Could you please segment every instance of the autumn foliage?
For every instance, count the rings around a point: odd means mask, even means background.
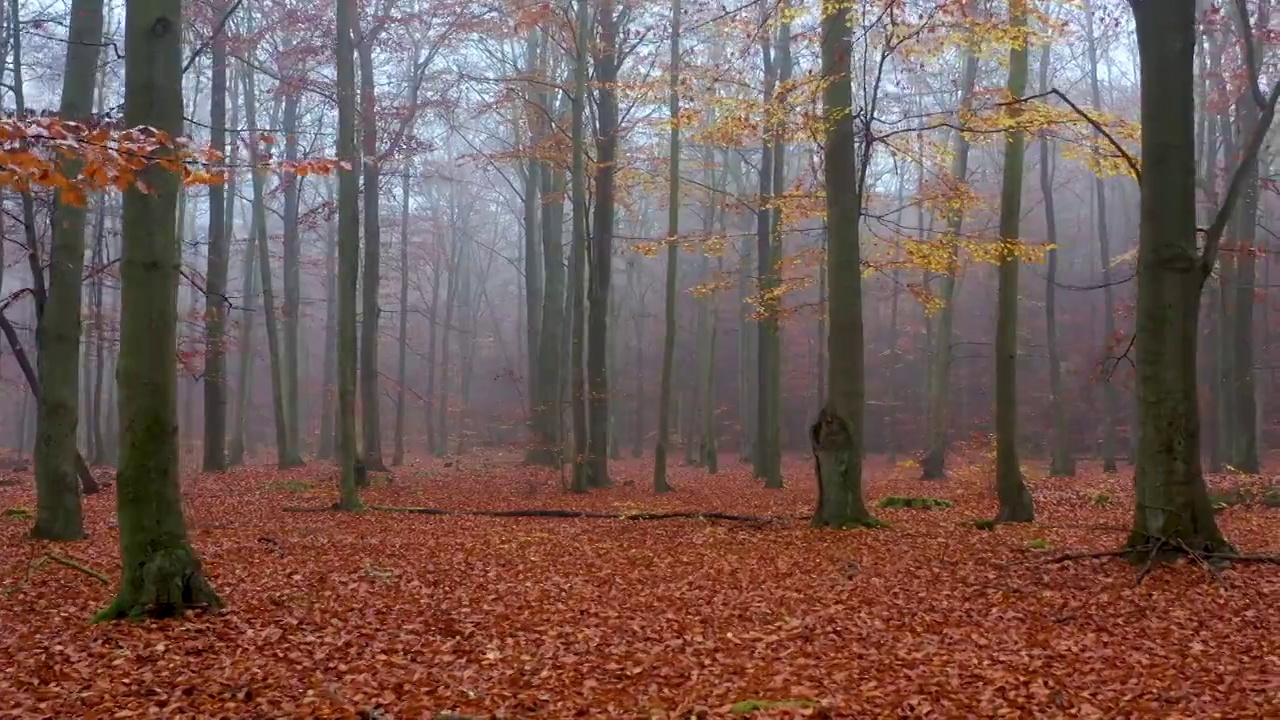
[[[50,189],[60,192],[63,202],[84,205],[87,192],[112,189],[123,191],[134,185],[144,191],[150,190],[139,178],[140,171],[156,165],[182,175],[185,185],[221,183],[226,169],[224,156],[214,150],[198,147],[187,138],[176,138],[163,131],[148,127],[124,128],[113,122],[81,123],[63,120],[55,116],[0,118],[0,185],[20,191]],[[261,164],[300,175],[332,173],[340,164],[335,160],[317,159],[291,163],[274,163],[264,160]],[[259,140],[269,144],[274,139],[264,135]]]
[[[283,511],[286,506],[323,507],[333,500],[331,473],[315,467],[289,473],[251,467],[226,476],[193,476],[184,484],[185,506],[207,571],[230,607],[224,612],[159,623],[90,625],[85,620],[110,599],[113,589],[67,565],[31,562],[52,551],[114,578],[118,560],[110,492],[86,499],[88,541],[57,546],[28,542],[22,512],[33,505],[28,476],[0,490],[1,661],[0,698],[23,717],[437,717],[695,717],[1273,717],[1277,708],[1272,679],[1279,576],[1263,564],[1208,570],[1191,561],[1154,571],[1135,588],[1136,569],[1119,559],[1048,563],[1065,550],[1112,549],[1123,539],[1132,503],[1128,478],[1090,470],[1073,480],[1047,479],[1028,469],[1039,522],[982,531],[969,522],[995,513],[987,458],[975,452],[946,485],[916,481],[916,469],[869,460],[868,503],[890,496],[934,496],[955,501],[952,508],[876,510],[891,528],[840,533],[808,529],[813,500],[807,460],[788,460],[786,491],[763,491],[738,464],[717,477],[673,467],[678,494],[656,498],[648,490],[647,462],[616,463],[616,488],[581,497],[563,493],[557,473],[518,466],[517,455],[487,455],[409,464],[365,493],[369,505],[479,510],[578,508],[617,514],[616,521],[434,516],[375,511],[359,515]],[[1275,545],[1277,511],[1257,504],[1224,508],[1218,519],[1243,551]],[[718,510],[776,518],[762,523],[627,520],[627,515],[650,510]],[[1213,481],[1218,490],[1238,482],[1224,476]]]

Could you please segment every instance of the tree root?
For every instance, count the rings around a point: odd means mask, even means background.
[[[1206,552],[1193,550],[1183,541],[1175,539],[1156,538],[1152,543],[1106,551],[1070,553],[1057,556],[1039,562],[1038,564],[1053,564],[1084,559],[1115,557],[1127,557],[1135,561],[1145,553],[1146,558],[1136,578],[1135,585],[1141,584],[1157,563],[1162,551],[1187,557],[1204,569],[1215,581],[1220,579],[1220,573],[1211,560],[1242,563],[1251,562],[1270,564],[1280,564],[1280,555],[1264,554],[1246,554],[1223,552]]]
[[[446,516],[490,517],[503,518],[547,518],[580,519],[649,520],[692,519],[734,521],[761,524],[784,522],[793,519],[788,517],[743,515],[715,512],[692,511],[674,512],[652,512],[606,513],[574,510],[536,509],[485,511],[455,510],[421,507],[367,506],[370,511]],[[314,512],[328,512],[336,510],[336,506],[323,507],[284,507],[283,512],[309,513]]]
[[[184,544],[152,550],[133,566],[127,555],[124,559],[125,570],[120,587],[113,602],[95,617],[95,622],[120,619],[163,618],[179,616],[188,610],[216,609],[222,607],[222,601],[204,576],[200,562],[191,549]]]

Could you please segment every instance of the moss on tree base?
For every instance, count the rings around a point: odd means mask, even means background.
[[[223,602],[203,575],[200,561],[189,547],[181,546],[157,550],[144,560],[131,566],[126,557],[123,582],[115,600],[95,617],[95,622],[123,619],[160,618],[179,616],[188,610],[215,609],[223,606]]]

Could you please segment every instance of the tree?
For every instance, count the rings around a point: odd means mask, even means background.
[[[1242,180],[1241,194],[1236,210],[1234,235],[1236,240],[1235,297],[1231,314],[1233,403],[1235,413],[1231,425],[1233,431],[1232,466],[1241,473],[1259,473],[1260,467],[1258,440],[1256,385],[1255,379],[1254,314],[1256,282],[1256,257],[1255,248],[1259,218],[1260,188],[1259,159],[1256,155],[1241,162]],[[1241,138],[1248,137],[1256,132],[1264,104],[1247,88],[1236,101],[1237,122]],[[1236,2],[1234,13],[1241,44],[1247,54],[1255,59],[1261,56],[1262,44],[1253,32],[1246,2]],[[1259,5],[1259,27],[1268,28],[1270,24],[1270,0],[1260,0]]]
[[[78,456],[76,442],[79,413],[80,378],[79,373],[82,286],[85,246],[85,210],[81,203],[69,202],[64,191],[56,192],[48,286],[49,291],[38,326],[38,370],[43,392],[38,396],[37,437],[34,459],[37,493],[37,513],[32,536],[52,540],[72,540],[84,537],[77,464]],[[92,115],[98,48],[102,37],[103,11],[101,0],[75,0],[72,4],[60,110],[62,119],[80,121]],[[64,172],[71,177],[79,170],[79,163],[70,161]]]
[[[828,274],[830,328],[827,348],[831,357],[843,358],[839,366],[831,369],[829,398],[811,429],[819,501],[811,522],[815,526],[836,528],[875,523],[862,498],[863,419],[865,399],[859,227],[862,198],[862,181],[855,173],[857,158],[850,69],[852,32],[849,5],[839,0],[824,0],[822,7],[821,74],[825,84],[822,90],[824,139],[824,185],[829,247]],[[865,177],[870,145],[864,140],[861,173]]]
[[[252,137],[248,143],[248,154],[252,172],[253,199],[252,206],[252,226],[256,241],[265,330],[267,338],[277,459],[277,466],[282,469],[296,467],[302,464],[299,456],[290,441],[285,404],[284,370],[282,360],[267,234],[265,170],[260,163],[259,137]],[[245,117],[251,128],[256,126],[255,70],[247,65],[242,74]]]
[[[1172,552],[1214,553],[1229,550],[1209,502],[1200,461],[1200,422],[1196,391],[1196,363],[1199,308],[1202,288],[1216,265],[1221,239],[1274,117],[1280,83],[1264,96],[1255,57],[1247,52],[1249,93],[1261,110],[1256,128],[1241,142],[1240,161],[1212,223],[1204,233],[1203,252],[1197,249],[1194,70],[1197,13],[1195,0],[1129,0],[1136,26],[1141,73],[1142,156],[1136,345],[1139,350],[1137,369],[1140,432],[1135,474],[1136,495],[1133,527],[1126,546],[1138,555]]]
[[[181,181],[173,169],[153,163],[139,174],[148,189],[132,185],[124,192],[120,359],[118,369],[122,434],[117,496],[122,575],[117,597],[98,617],[103,620],[127,617],[176,615],[188,608],[217,607],[222,602],[204,576],[199,558],[188,542],[180,494],[176,410],[176,298],[179,275],[179,250],[175,235],[175,209]],[[146,126],[173,137],[183,130],[182,75],[182,9],[180,0],[131,0],[126,6],[125,121],[130,127]]]
[[[1103,319],[1104,347],[1109,348],[1116,338],[1114,288],[1111,279],[1112,255],[1108,221],[1106,183],[1099,173],[1094,177],[1095,209],[1102,276],[1103,298]],[[1103,388],[1103,412],[1101,432],[1101,447],[1104,472],[1116,472],[1117,419],[1118,403],[1116,389],[1111,380],[1112,373],[1107,373]],[[1095,21],[1094,0],[1086,0],[1084,4],[1085,12],[1085,28],[1091,97],[1094,110],[1103,110],[1097,67],[1098,63],[1097,42],[1094,25]]]
[[[619,47],[619,13],[616,0],[600,0],[597,9],[598,36],[596,46],[595,65],[598,90],[596,107],[597,125],[593,219],[588,260],[590,266],[587,303],[587,355],[588,441],[586,467],[588,484],[593,487],[607,487],[611,484],[608,471],[609,395],[607,356],[608,308],[612,272],[615,213],[615,187],[620,129],[618,93],[618,76],[623,57]]]
[[[1003,522],[1030,522],[1035,518],[1032,499],[1024,484],[1017,449],[1018,422],[1017,379],[1018,333],[1018,289],[1019,259],[1016,247],[1019,237],[1025,140],[1024,130],[1015,127],[1006,133],[1000,217],[1000,253],[996,341],[996,403],[997,485],[1000,507],[997,520]],[[1010,56],[1007,90],[1013,102],[1025,96],[1028,72],[1027,25],[1027,0],[1010,0],[1010,27],[1019,37],[1014,38]],[[1009,111],[1015,122],[1019,109],[1015,104]]]
[[[290,467],[302,467],[299,407],[299,329],[301,298],[299,213],[301,181],[293,166],[298,160],[299,140],[298,132],[300,96],[296,78],[286,75],[281,80],[284,94],[282,128],[284,132],[284,167],[281,176],[281,188],[284,195],[282,244],[283,256],[282,281],[284,297],[281,308],[282,342],[282,376],[285,432],[290,453],[286,459]]]
[[[588,66],[589,14],[588,0],[576,0],[576,36],[574,62],[574,90],[571,109],[572,183],[572,235],[570,259],[569,299],[566,303],[566,312],[571,318],[569,369],[573,451],[571,457],[571,491],[585,493],[591,485],[586,465],[587,445],[587,414],[582,349],[585,331],[584,304],[584,278],[588,232],[586,180],[585,133],[586,104],[588,97]],[[553,280],[548,272],[548,289]],[[557,389],[557,402],[562,393]],[[549,321],[544,311],[544,323]]]
[[[208,248],[205,291],[206,301],[204,399],[203,470],[208,473],[226,470],[226,408],[227,404],[226,357],[223,341],[226,327],[228,270],[230,250],[224,208],[229,204],[223,185],[215,182],[209,189]],[[211,47],[212,79],[210,101],[211,148],[222,155],[226,151],[227,45],[225,34],[215,27]],[[230,4],[219,11],[225,13],[230,11]]]
[[[939,277],[941,284],[938,295],[941,306],[936,326],[929,385],[928,423],[925,454],[921,461],[922,478],[938,480],[944,478],[950,421],[950,391],[956,280],[959,267],[958,242],[964,219],[963,207],[949,207],[946,214],[946,230],[941,242],[945,243],[949,266]],[[958,117],[964,117],[972,108],[979,67],[978,54],[971,38],[967,38],[964,51]],[[963,132],[956,130],[953,135],[952,161],[949,180],[956,188],[964,187],[968,180],[969,153],[971,144]]]
[[[775,181],[783,174],[775,170],[778,144],[782,139],[777,120],[764,123],[759,172],[759,206],[757,211],[756,246],[758,302],[760,315],[758,323],[755,397],[756,403],[754,473],[757,478],[764,478],[766,488],[781,489],[783,485],[780,469],[779,422],[776,393],[778,370],[775,351],[778,347],[778,284],[773,237],[775,225],[770,218],[779,211],[772,206],[774,193],[782,190],[775,187]],[[764,75],[764,105],[769,108],[773,104],[778,77],[778,69],[773,57],[773,46],[767,30],[761,33],[760,43]]]
[[[409,195],[409,170],[407,166],[402,172],[400,240],[400,288],[397,377],[397,401],[395,423],[395,436],[392,465],[399,466],[404,463],[405,445],[404,441],[407,380],[408,316],[409,263],[408,242]]]
[[[680,177],[680,50],[681,0],[672,0],[671,8],[670,95],[669,106],[670,132],[667,247],[665,289],[665,321],[658,417],[658,432],[655,450],[653,488],[656,494],[674,490],[666,479],[667,450],[671,410],[670,405],[672,386],[673,360],[677,332],[676,315],[679,250],[678,243],[680,211],[679,183]]]
[[[1058,240],[1056,207],[1053,186],[1054,161],[1053,144],[1046,133],[1042,133],[1039,141],[1040,157],[1039,177],[1043,198],[1047,241],[1050,245],[1047,255],[1045,290],[1046,342],[1049,365],[1050,396],[1053,433],[1049,475],[1068,477],[1075,476],[1075,461],[1071,451],[1063,393],[1062,366],[1058,334],[1056,300],[1058,257]],[[1047,44],[1042,49],[1039,70],[1039,88],[1042,93],[1049,91],[1049,74],[1052,55],[1051,45]]]
[[[358,493],[356,465],[359,461],[355,428],[356,374],[356,310],[359,255],[358,182],[355,173],[356,152],[355,135],[355,80],[353,28],[357,10],[355,0],[338,0],[336,8],[338,115],[339,194],[338,200],[337,349],[337,370],[338,404],[337,412],[338,454],[340,469],[340,509],[351,511],[360,510],[363,506]]]
[[[563,465],[562,408],[564,374],[562,348],[565,338],[566,276],[563,247],[563,223],[566,177],[563,168],[549,161],[530,162],[531,172],[537,177],[537,191],[541,198],[538,236],[541,242],[540,252],[535,255],[542,263],[543,292],[539,298],[539,332],[536,342],[536,376],[531,379],[532,419],[534,441],[527,458],[531,463],[558,468]],[[589,11],[584,5],[576,10],[574,52],[575,82],[571,102],[576,102],[586,86],[585,49],[589,31]],[[550,117],[559,117],[546,92],[539,92],[528,110],[531,126],[538,129],[537,139],[543,140]],[[578,179],[585,170],[585,150],[582,157],[583,167],[578,166],[580,144],[584,141],[581,133],[573,138],[574,177]],[[579,200],[585,208],[585,186],[573,185],[574,230],[576,234]],[[582,87],[578,86],[577,74],[579,65],[583,66]],[[574,122],[579,122],[579,107],[573,104]],[[537,63],[531,58],[528,65],[542,68],[546,63]]]
[[[362,423],[363,459],[366,470],[385,471],[381,447],[378,353],[380,309],[378,299],[380,288],[380,223],[379,210],[380,172],[377,143],[376,100],[371,46],[376,42],[381,28],[376,25],[365,34],[358,46],[360,70],[362,166],[363,172],[364,251],[359,358],[359,381]]]

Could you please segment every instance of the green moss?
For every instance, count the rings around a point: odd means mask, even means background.
[[[1261,504],[1267,507],[1275,508],[1280,507],[1280,487],[1270,487],[1262,494]]]
[[[11,507],[0,512],[0,516],[9,519],[27,520],[32,518],[32,512],[28,508],[22,507]]]
[[[888,496],[884,498],[878,503],[878,507],[883,508],[926,509],[942,509],[954,507],[954,502],[946,499],[923,497]]]
[[[1232,488],[1209,493],[1209,500],[1214,511],[1218,512],[1227,508],[1252,504],[1255,498],[1252,491],[1242,488]]]
[[[1027,543],[1027,547],[1030,549],[1039,550],[1046,550],[1050,548],[1050,543],[1044,539],[1035,539]]]
[[[737,715],[744,715],[775,710],[788,709],[805,709],[815,707],[816,703],[808,700],[795,700],[773,701],[752,699],[737,702],[730,706],[729,713]]]

